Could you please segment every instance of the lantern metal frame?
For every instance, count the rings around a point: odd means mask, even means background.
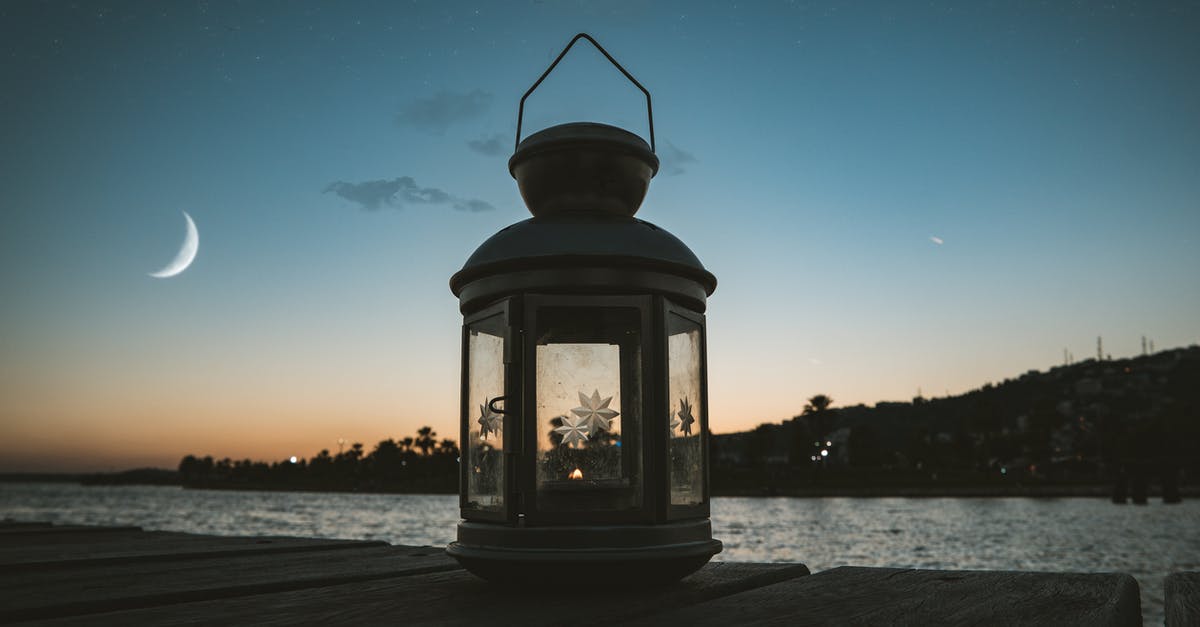
[[[634,216],[659,163],[653,152],[653,121],[650,94],[591,37],[580,32],[520,100],[516,151],[508,164],[534,217],[506,227],[483,243],[450,282],[463,314],[460,427],[463,445],[458,538],[446,550],[472,572],[496,581],[511,581],[513,576],[552,580],[560,570],[543,568],[548,562],[588,572],[591,582],[667,583],[696,570],[722,548],[712,537],[710,520],[710,439],[708,406],[706,300],[717,283],[686,245],[661,228]],[[632,375],[620,361],[621,394],[626,394],[624,376],[638,377],[637,426],[629,433],[622,422],[621,442],[636,435],[636,451],[620,453],[636,457],[640,505],[619,509],[548,509],[539,505],[537,334],[543,310],[576,307],[637,310],[637,367]],[[651,144],[623,129],[592,123],[564,124],[520,138],[525,101],[580,38],[590,42],[646,95]],[[501,315],[504,389],[499,397],[484,400],[502,419],[500,506],[473,507],[469,484],[473,423],[470,336],[473,324]],[[698,459],[699,503],[672,504],[671,445],[670,338],[674,315],[698,331]],[[619,404],[626,419],[631,410],[623,396]]]
[[[669,357],[667,345],[669,317],[673,314],[693,323],[701,334],[699,420],[699,434],[703,469],[709,469],[710,434],[708,425],[706,324],[704,314],[676,303],[662,294],[642,293],[625,294],[561,293],[526,293],[507,297],[464,316],[462,351],[460,438],[465,443],[470,441],[474,408],[468,399],[469,379],[468,337],[473,324],[498,315],[505,319],[504,407],[494,406],[504,417],[503,511],[471,506],[466,489],[460,491],[460,510],[463,519],[527,524],[632,523],[655,523],[710,516],[710,494],[708,477],[702,481],[702,500],[695,505],[674,505],[670,498],[670,476],[662,466],[669,457],[670,436],[669,425],[652,417],[670,416],[672,401],[661,392],[668,389]],[[642,505],[634,510],[547,511],[538,508],[536,458],[538,432],[535,425],[526,426],[525,401],[536,397],[536,343],[526,339],[537,325],[537,312],[544,307],[620,307],[639,311],[642,382],[638,432]],[[460,468],[460,485],[467,486],[469,466],[465,461]]]
[[[471,419],[469,351],[469,336],[473,324],[498,315],[502,316],[504,351],[504,407],[496,408],[503,416],[511,412],[518,416],[520,411],[520,397],[509,394],[510,382],[519,378],[518,365],[513,358],[514,344],[514,334],[510,317],[511,299],[503,299],[464,316],[462,332],[460,440],[463,444],[460,463],[460,512],[464,519],[506,522],[513,520],[515,513],[512,507],[508,483],[515,469],[515,457],[509,453],[510,432],[520,426],[510,424],[518,421],[503,420],[502,424],[504,444],[502,450],[503,478],[504,484],[500,490],[503,497],[501,511],[470,506],[468,491],[470,465],[468,461],[471,427]]]
[[[670,299],[663,297],[660,312],[661,320],[655,325],[662,330],[660,346],[664,366],[661,375],[661,390],[669,390],[669,356],[668,343],[670,335],[669,316],[676,315],[695,324],[700,334],[699,382],[700,386],[700,444],[703,475],[701,483],[702,489],[701,503],[691,505],[675,505],[670,500],[670,474],[665,472],[662,484],[665,507],[662,515],[665,520],[669,521],[710,516],[710,471],[711,435],[709,426],[707,364],[707,328],[704,314],[673,303]],[[669,431],[661,444],[663,449],[655,453],[656,459],[669,460],[670,435]],[[667,397],[664,415],[670,415],[673,400]]]

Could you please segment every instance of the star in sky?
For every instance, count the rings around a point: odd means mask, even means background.
[[[554,431],[563,435],[561,445],[568,445],[574,442],[578,442],[582,443],[587,441],[589,432],[588,419],[581,417],[561,416],[560,418],[562,425],[554,429]]]
[[[595,436],[600,430],[611,431],[611,422],[620,413],[608,408],[612,400],[612,396],[602,399],[596,389],[590,397],[579,391],[580,406],[570,411],[583,419],[588,426],[589,433]]]
[[[476,420],[480,425],[480,437],[485,440],[490,433],[500,434],[502,422],[502,416],[493,411],[489,407],[490,399],[485,401],[485,403],[480,405],[481,416]]]

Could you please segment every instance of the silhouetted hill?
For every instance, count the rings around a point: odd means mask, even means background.
[[[803,414],[782,423],[761,425],[752,431],[714,436],[713,451],[715,492],[754,490],[759,486],[820,486],[841,481],[848,485],[1009,484],[1017,480],[1026,485],[1108,482],[1131,464],[1151,465],[1154,473],[1181,471],[1185,480],[1194,481],[1200,474],[1200,347],[1193,346],[1133,358],[1101,361],[1093,359],[1043,372],[1036,370],[956,396],[835,408]]]
[[[82,475],[75,473],[26,473],[17,472],[13,473],[0,473],[0,482],[35,482],[58,483],[75,483],[79,482]]]
[[[173,470],[154,468],[141,468],[122,472],[112,473],[95,473],[82,475],[79,480],[82,485],[180,485],[180,477],[178,472]]]

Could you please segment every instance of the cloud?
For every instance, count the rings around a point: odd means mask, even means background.
[[[942,238],[935,236],[930,235],[929,240],[935,244],[940,245],[944,244],[944,240]]]
[[[490,107],[493,97],[491,93],[478,89],[465,93],[441,91],[430,98],[413,100],[395,116],[398,123],[441,134],[450,126],[461,121],[473,118],[483,113]]]
[[[357,183],[338,181],[329,184],[322,193],[333,193],[360,206],[363,210],[378,210],[384,207],[400,208],[406,205],[448,205],[457,210],[475,212],[491,210],[495,207],[483,200],[460,198],[438,188],[419,186],[412,177],[405,176],[392,179],[371,180]]]
[[[663,141],[664,145],[659,154],[661,168],[666,174],[674,176],[682,174],[687,171],[683,166],[687,164],[696,163],[697,159],[691,154],[679,148],[669,141]]]
[[[386,204],[389,205],[393,204],[403,185],[401,178],[390,180],[377,180],[358,183],[350,183],[342,181],[331,183],[322,193],[332,192],[343,198],[356,203],[369,210],[377,210]],[[410,181],[409,177],[402,177]]]
[[[495,207],[484,201],[476,199],[471,199],[467,200],[458,200],[454,201],[454,208],[458,210],[476,212],[493,210]]]
[[[507,149],[506,136],[498,134],[491,134],[468,142],[468,147],[473,151],[488,156],[498,156],[506,153]]]

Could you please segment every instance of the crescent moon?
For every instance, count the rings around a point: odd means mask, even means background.
[[[156,278],[168,278],[178,275],[188,268],[197,255],[199,242],[198,230],[193,220],[187,212],[183,211],[187,226],[187,232],[183,243],[175,258],[163,268],[156,272],[149,273],[149,276]]]

